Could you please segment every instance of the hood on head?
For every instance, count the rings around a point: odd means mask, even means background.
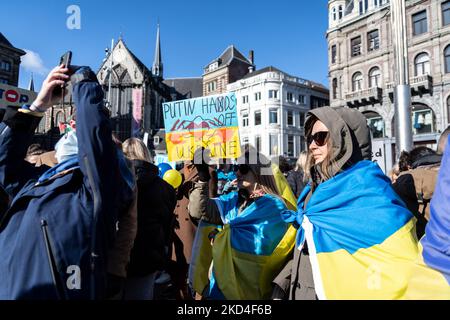
[[[311,110],[307,114],[305,125],[305,134],[310,134],[316,119],[320,120],[330,131],[330,136],[333,142],[331,159],[333,163],[333,171],[338,172],[347,165],[351,165],[363,160],[371,160],[371,144],[370,131],[367,125],[367,121],[363,114],[356,110],[344,107],[338,108],[332,108],[328,106]]]
[[[334,109],[339,114],[349,127],[352,134],[353,148],[352,162],[356,163],[357,162],[363,160],[372,160],[372,152],[371,135],[370,130],[367,124],[367,119],[362,113],[357,110],[344,107]]]

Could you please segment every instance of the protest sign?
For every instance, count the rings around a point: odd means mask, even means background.
[[[179,161],[192,160],[196,149],[202,147],[211,151],[211,158],[238,158],[240,155],[240,148],[237,111],[237,101],[234,93],[221,95],[207,96],[193,99],[164,103],[162,106],[165,124],[167,149],[169,161]]]

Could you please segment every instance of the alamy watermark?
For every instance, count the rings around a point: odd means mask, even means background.
[[[67,7],[66,12],[69,16],[66,21],[66,25],[69,30],[80,30],[81,28],[81,10],[79,6],[77,5],[69,5],[71,6]]]

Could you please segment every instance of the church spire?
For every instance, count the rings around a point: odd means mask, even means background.
[[[31,76],[30,81],[28,86],[28,90],[31,91],[35,92],[33,91],[35,91],[34,84],[33,73],[31,73]]]
[[[153,65],[152,70],[152,72],[155,77],[163,78],[163,66],[161,54],[160,37],[160,27],[158,22],[157,34],[155,52]]]

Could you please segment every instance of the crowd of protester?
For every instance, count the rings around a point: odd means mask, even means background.
[[[180,170],[183,182],[176,188],[163,179],[147,146],[137,137],[121,142],[113,132],[104,103],[104,93],[93,72],[87,67],[67,68],[59,65],[49,73],[35,102],[18,108],[10,107],[1,114],[0,135],[0,299],[108,299],[112,300],[275,299],[305,300],[324,299],[355,299],[450,298],[450,256],[448,252],[450,228],[450,154],[448,138],[450,126],[441,136],[436,150],[421,146],[402,154],[388,177],[371,158],[371,135],[364,115],[355,109],[322,107],[308,111],[304,129],[308,147],[294,163],[283,156],[272,161],[249,145],[243,146],[241,158],[215,164],[209,158],[207,149],[198,149],[191,160],[183,163]],[[59,100],[55,88],[67,84],[76,107],[76,128],[65,132],[53,150],[45,150],[31,141],[44,112]]]

